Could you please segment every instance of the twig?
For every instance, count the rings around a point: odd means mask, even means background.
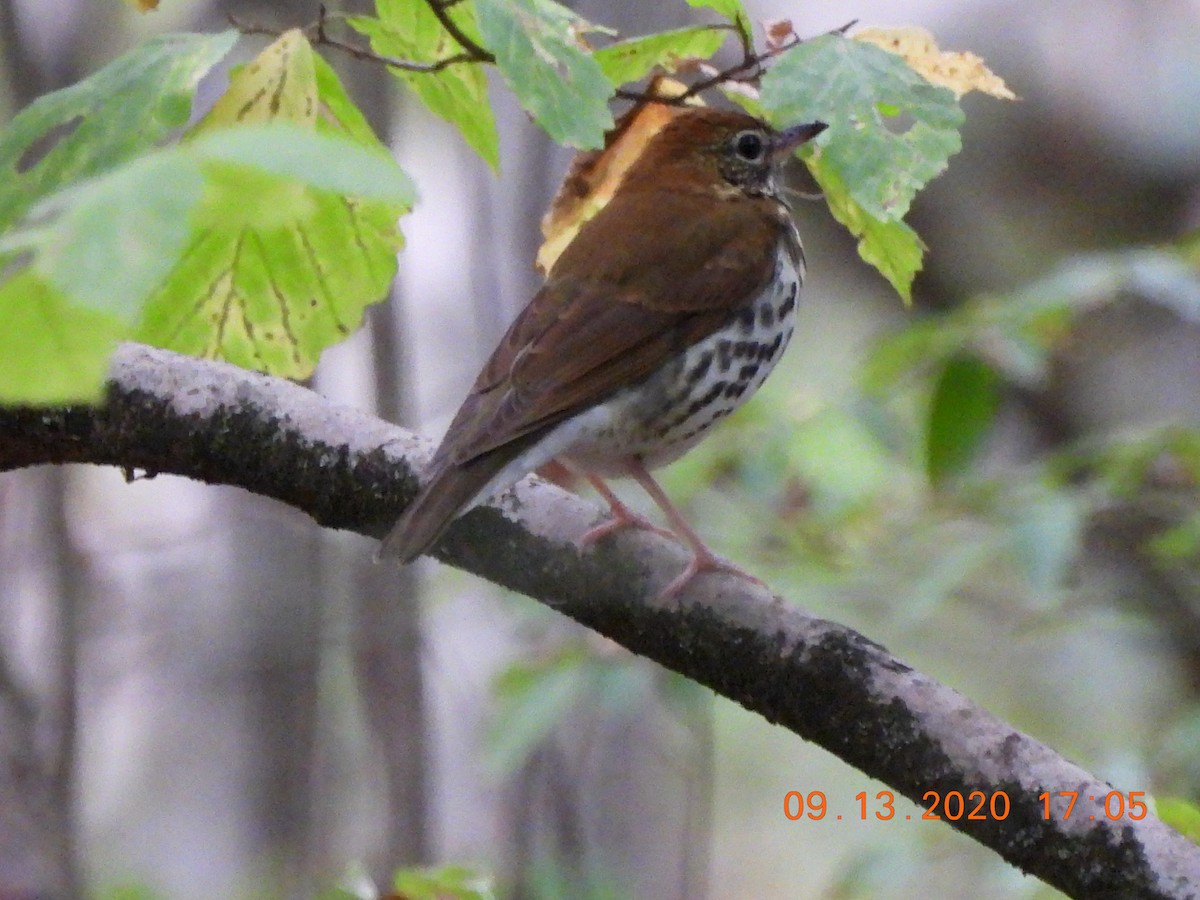
[[[479,45],[466,35],[454,20],[450,17],[448,10],[454,3],[443,0],[426,0],[428,6],[445,30],[453,37],[472,59],[482,62],[495,63],[495,55]]]
[[[461,52],[428,64],[380,54],[330,36],[327,27],[328,22],[342,17],[329,14],[324,4],[320,5],[316,22],[301,29],[315,45],[331,47],[362,61],[372,62],[405,72],[432,74],[456,64],[495,63],[495,55],[469,37],[449,14],[449,10],[462,0],[424,0],[445,31],[463,48]],[[652,102],[670,105],[682,105],[704,91],[729,82],[755,84],[761,77],[764,63],[803,42],[800,37],[782,46],[771,48],[761,53],[754,52],[752,38],[742,21],[726,24],[713,24],[713,28],[735,31],[742,48],[742,59],[737,63],[696,82],[678,95],[670,97],[622,88],[614,92],[615,98],[633,102]],[[245,22],[230,13],[227,20],[243,34],[259,34],[277,37],[281,31]],[[844,34],[858,22],[852,20],[841,27],[831,30],[826,34]]]
[[[453,65],[465,63],[493,63],[495,57],[478,47],[481,55],[469,50],[429,63],[422,63],[377,53],[330,36],[326,27],[328,22],[341,16],[329,15],[323,3],[319,9],[317,21],[301,29],[314,45],[333,48],[362,61],[377,63],[398,70],[422,74],[432,74]],[[245,22],[231,13],[227,19],[240,33],[278,37],[282,32],[276,29]]]
[[[625,89],[618,89],[615,93],[616,98],[638,102],[654,102],[670,105],[683,105],[690,99],[702,92],[725,83],[733,82],[754,84],[761,76],[763,64],[806,41],[798,37],[782,46],[772,48],[755,54],[750,36],[739,22],[731,24],[714,26],[735,31],[743,48],[743,57],[741,61],[693,84],[679,95],[668,97]],[[843,35],[858,23],[856,19],[824,33],[828,35]],[[747,76],[742,75],[747,72],[753,72]]]

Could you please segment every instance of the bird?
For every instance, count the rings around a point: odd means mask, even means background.
[[[622,528],[644,528],[675,536],[692,550],[688,566],[662,589],[660,598],[676,597],[701,572],[725,571],[758,581],[711,551],[655,481],[650,471],[681,457],[759,388],[793,336],[798,296],[807,267],[801,241],[778,181],[783,162],[828,127],[819,120],[779,130],[742,111],[692,106],[672,117],[649,141],[617,185],[611,199],[583,225],[546,274],[545,282],[515,319],[480,372],[432,458],[427,479],[382,543],[379,555],[407,563],[429,550],[458,515],[500,494],[529,473],[555,460],[587,479],[609,506],[609,518],[586,532],[577,542],[581,549]],[[666,516],[668,533],[626,506],[605,482],[613,476],[636,480]]]

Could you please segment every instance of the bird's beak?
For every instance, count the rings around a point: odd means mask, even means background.
[[[800,146],[816,137],[828,127],[826,123],[819,121],[793,126],[777,133],[771,155],[776,159],[782,159],[793,152]]]

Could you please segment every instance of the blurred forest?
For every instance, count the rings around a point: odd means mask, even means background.
[[[307,897],[366,875],[385,885],[400,867],[458,862],[494,877],[501,897],[1047,898],[1057,894],[935,822],[858,822],[853,795],[883,788],[824,752],[523,599],[429,562],[402,571],[372,564],[373,541],[319,529],[299,513],[262,498],[165,476],[126,483],[118,470],[47,468],[0,475],[0,897]],[[930,249],[909,310],[866,264],[820,203],[796,200],[810,268],[796,341],[756,400],[664,477],[709,543],[815,613],[850,625],[1122,789],[1200,801],[1200,238],[1200,2],[880,0],[871,4],[746,0],[756,19],[788,17],[802,36],[846,24],[923,25],[947,48],[977,51],[1022,99],[1012,104],[969,98],[963,151],[916,202],[911,221]],[[569,161],[495,84],[502,139],[500,178],[377,68],[334,58],[353,93],[420,187],[392,303],[372,309],[367,328],[325,355],[313,385],[320,393],[437,435],[497,337],[534,289],[539,219]],[[0,123],[38,95],[73,82],[155,31],[223,29],[226,14],[280,29],[315,19],[315,3],[170,0],[145,17],[116,0],[0,0]],[[573,3],[586,17],[634,35],[695,20],[685,4]],[[822,790],[843,821],[791,822],[782,815],[785,792]],[[266,43],[245,39],[234,52],[246,57]]]

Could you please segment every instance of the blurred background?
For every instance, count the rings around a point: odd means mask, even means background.
[[[526,898],[1045,898],[1057,895],[943,825],[915,821],[859,821],[855,794],[885,789],[826,753],[519,597],[425,561],[405,571],[371,564],[372,541],[316,528],[305,516],[259,497],[164,476],[127,484],[117,470],[47,468],[0,475],[0,897],[301,898],[344,885],[387,884],[396,868],[457,863],[494,878],[500,896]],[[877,0],[873,3],[746,1],[756,19],[789,17],[801,36],[845,25],[924,25],[945,48],[977,51],[1022,99],[1016,104],[968,96],[963,150],[915,204],[911,220],[930,248],[909,310],[865,263],[819,202],[796,201],[811,270],[794,346],[759,395],[718,434],[664,474],[667,487],[709,542],[812,612],[850,625],[1117,786],[1165,798],[1200,799],[1200,245],[1193,236],[1200,217],[1200,2],[1117,0]],[[439,435],[497,337],[534,290],[538,221],[568,162],[493,80],[502,133],[500,178],[377,68],[333,57],[352,91],[420,187],[392,303],[373,309],[367,327],[325,356],[313,385],[320,393]],[[80,79],[154,31],[222,29],[226,14],[280,29],[315,19],[315,3],[164,0],[158,13],[138,17],[117,0],[0,0],[0,122],[37,96]],[[575,8],[628,36],[699,20],[685,4],[594,0]],[[787,791],[824,792],[830,817],[790,822],[782,813]],[[250,57],[266,40],[244,38],[236,52]]]

